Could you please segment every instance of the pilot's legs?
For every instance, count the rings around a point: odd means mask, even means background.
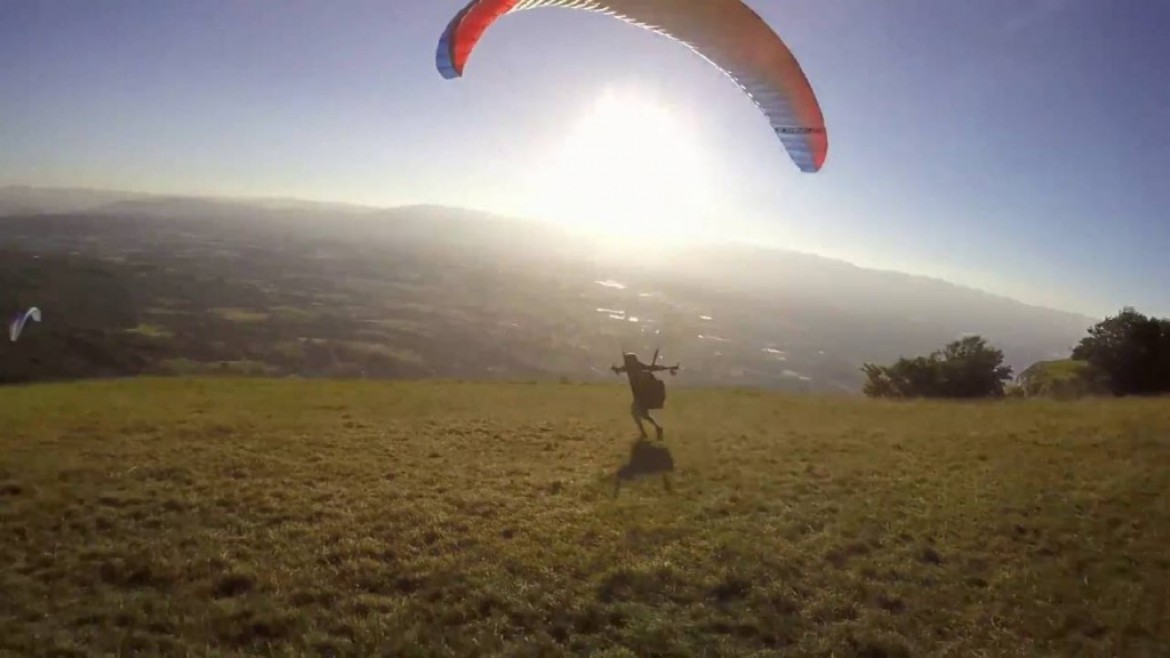
[[[637,400],[633,400],[631,407],[631,413],[637,425],[642,438],[648,438],[642,420],[644,419],[648,421],[655,427],[657,439],[661,440],[663,433],[663,429],[659,423],[650,415],[649,411],[640,406]]]

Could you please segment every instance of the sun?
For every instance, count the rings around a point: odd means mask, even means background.
[[[713,215],[715,197],[708,158],[704,156],[697,130],[669,107],[631,91],[608,90],[574,123],[562,141],[551,149],[546,160],[538,165],[532,174],[529,198],[536,214],[594,233],[638,239],[653,238],[657,241],[685,241],[705,232],[706,223]]]

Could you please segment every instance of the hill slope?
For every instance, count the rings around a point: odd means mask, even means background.
[[[863,361],[890,362],[901,356],[929,353],[964,333],[981,333],[1001,349],[1018,372],[1039,359],[1064,358],[1093,322],[1091,318],[1029,306],[935,280],[870,270],[805,254],[733,245],[713,245],[682,250],[629,253],[546,224],[457,209],[429,206],[383,209],[277,201],[136,197],[63,213],[0,217],[0,239],[9,250],[0,261],[0,305],[11,310],[35,303],[54,318],[28,334],[29,344],[0,363],[0,381],[85,375],[108,373],[115,363],[121,374],[235,368],[284,375],[325,376],[601,379],[622,348],[648,355],[661,347],[664,360],[684,362],[687,383],[761,386],[794,390],[859,391]],[[68,310],[112,295],[117,312],[104,319],[91,314],[83,327]],[[114,354],[98,355],[92,345],[106,345]],[[58,333],[38,346],[38,333]],[[87,284],[80,272],[94,273]]]
[[[1155,400],[902,405],[847,398],[796,397],[729,390],[672,390],[664,416],[674,460],[673,494],[656,477],[626,485],[614,498],[612,475],[629,454],[632,426],[620,386],[145,379],[0,389],[0,592],[0,653],[33,656],[100,652],[241,655],[664,655],[909,656],[1151,655],[1170,643],[1166,593],[1170,587],[1170,410]]]

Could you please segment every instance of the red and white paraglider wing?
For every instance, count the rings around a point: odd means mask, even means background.
[[[517,11],[540,8],[566,8],[603,13],[683,43],[733,79],[761,110],[797,167],[804,172],[819,172],[827,157],[828,139],[821,108],[813,90],[797,60],[786,45],[758,14],[740,0],[472,0],[451,21],[440,39],[436,55],[437,68],[444,77],[450,79],[462,76],[473,51],[487,30],[504,15]]]

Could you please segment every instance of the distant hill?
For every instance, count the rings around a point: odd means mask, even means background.
[[[726,290],[742,291],[780,314],[795,306],[809,313],[814,308],[851,326],[831,329],[854,343],[856,358],[864,358],[881,345],[896,345],[899,355],[922,350],[923,341],[951,340],[972,332],[983,335],[1005,349],[1010,363],[1021,369],[1037,359],[1063,358],[1098,319],[1078,314],[1025,304],[1016,300],[937,279],[903,273],[862,268],[846,262],[803,253],[734,245],[692,248],[679,256],[676,262],[686,264],[675,272],[692,280],[718,281]],[[884,352],[882,358],[890,358],[894,355]]]
[[[0,187],[0,216],[6,215],[80,212],[92,210],[109,204],[148,196],[134,193],[80,188],[43,188],[13,185]]]
[[[125,344],[139,370],[159,370],[160,362],[195,369],[237,364],[275,374],[573,378],[602,378],[623,348],[649,355],[659,347],[665,360],[685,364],[678,382],[767,386],[797,390],[859,390],[861,364],[928,352],[966,333],[981,333],[1002,349],[1017,372],[1036,361],[1065,357],[1095,319],[1037,307],[935,279],[867,269],[808,254],[730,244],[695,246],[637,260],[608,250],[602,242],[547,223],[437,205],[383,209],[341,204],[142,195],[92,191],[2,188],[0,207],[22,209],[0,213],[0,241],[14,252],[0,266],[0,303],[39,303],[38,290],[55,290],[57,308],[69,308],[71,295],[86,295],[84,280],[72,277],[69,286],[53,288],[53,258],[102,272],[125,300],[104,330],[134,342]],[[34,259],[39,260],[39,282],[21,274]],[[379,353],[372,367],[362,367],[363,354]],[[90,318],[89,331],[101,330],[102,318]]]

